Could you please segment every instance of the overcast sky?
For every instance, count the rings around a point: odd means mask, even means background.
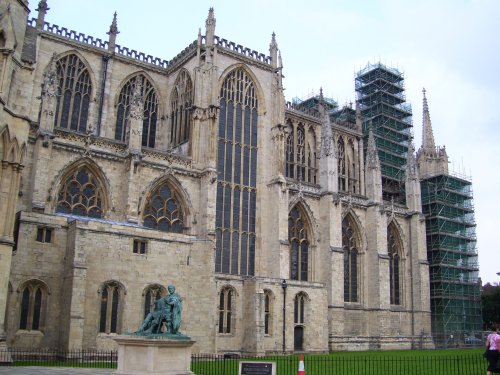
[[[269,44],[274,31],[282,55],[286,99],[304,98],[322,88],[325,94],[342,104],[355,101],[354,74],[369,62],[381,62],[404,72],[407,99],[412,105],[416,149],[421,146],[422,88],[426,88],[436,145],[445,145],[450,159],[450,170],[472,178],[476,216],[480,274],[483,282],[499,282],[500,259],[495,237],[500,228],[499,206],[500,190],[500,37],[500,0],[343,0],[257,0],[247,1],[227,0],[199,1],[141,0],[48,0],[49,9],[45,21],[106,40],[114,11],[118,13],[118,44],[158,57],[169,60],[197,38],[198,28],[204,29],[209,7],[215,7],[216,35],[269,55]],[[30,0],[31,17],[35,17],[38,1]]]

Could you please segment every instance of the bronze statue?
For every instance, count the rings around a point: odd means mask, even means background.
[[[179,328],[181,323],[182,307],[182,299],[176,291],[174,285],[169,285],[167,287],[169,294],[155,301],[153,309],[146,317],[138,330],[134,334],[143,336],[158,335],[165,335],[168,337],[179,337],[183,338],[188,337],[179,333]],[[163,331],[163,323],[165,323],[165,331]]]

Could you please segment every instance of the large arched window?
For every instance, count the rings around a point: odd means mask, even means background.
[[[253,275],[255,266],[256,213],[257,185],[257,144],[258,102],[254,83],[247,73],[243,69],[239,68],[230,73],[224,81],[220,93],[220,106],[217,163],[216,239],[216,261],[215,268],[216,272],[244,275]]]
[[[190,115],[193,97],[193,88],[191,79],[187,71],[183,70],[176,79],[171,97],[171,146],[174,147],[185,142],[189,139],[191,126],[191,115]]]
[[[100,291],[100,310],[99,333],[120,333],[121,329],[121,320],[123,305],[124,289],[117,281],[109,281],[104,283]]]
[[[351,220],[346,216],[342,222],[342,242],[344,257],[344,302],[358,302],[358,279],[359,273],[358,266],[359,246]]]
[[[218,332],[222,334],[226,334],[233,333],[234,328],[232,324],[233,315],[234,307],[234,290],[230,287],[226,287],[221,290],[219,297],[219,325]]]
[[[147,147],[154,148],[155,144],[158,114],[158,101],[156,93],[152,84],[142,73],[128,80],[126,84],[121,88],[117,106],[117,112],[115,130],[115,139],[123,142],[127,141],[127,133],[131,130],[127,128],[134,91],[136,85],[140,85],[140,98],[143,110],[142,142],[142,146]]]
[[[154,308],[154,303],[158,300],[166,295],[166,291],[165,288],[158,284],[148,285],[143,294],[144,298],[144,319]]]
[[[387,228],[387,242],[389,259],[390,287],[390,303],[398,306],[401,302],[400,295],[400,257],[401,251],[398,238],[397,230],[392,222]]]
[[[89,73],[85,64],[74,53],[61,58],[56,62],[58,85],[58,90],[57,103],[55,117],[55,126],[57,127],[69,129],[83,133],[86,132],[92,91],[92,86]]]
[[[24,284],[21,294],[20,318],[19,329],[26,330],[43,330],[44,324],[45,310],[47,295],[47,288],[39,280],[33,280]]]
[[[285,176],[291,178],[312,183],[316,183],[316,144],[314,131],[311,127],[307,133],[303,123],[295,124],[288,120],[288,126],[291,131],[287,138],[285,146],[286,161],[285,168]]]
[[[104,190],[96,177],[88,167],[84,165],[71,173],[64,179],[57,197],[57,204],[56,211],[62,213],[99,218],[103,218],[103,208]]]
[[[184,226],[184,216],[178,195],[170,188],[168,184],[163,184],[153,190],[144,208],[144,226],[162,231],[169,232],[182,233]]]
[[[307,228],[301,210],[296,206],[289,212],[288,225],[288,232],[290,247],[290,278],[293,280],[297,280],[308,281],[309,240],[308,239]]]

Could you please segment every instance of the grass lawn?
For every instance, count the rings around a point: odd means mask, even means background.
[[[388,375],[392,374],[405,375],[454,375],[458,374],[465,375],[483,375],[486,371],[486,362],[482,357],[483,349],[449,349],[447,350],[383,351],[359,352],[338,352],[322,355],[303,355],[307,375],[339,374],[368,375]],[[244,358],[239,360],[228,360],[196,361],[192,363],[192,371],[200,375],[238,375],[239,361],[248,361]],[[276,375],[297,375],[299,358],[297,354],[288,356],[271,356],[259,358],[260,361],[276,362],[277,370]]]

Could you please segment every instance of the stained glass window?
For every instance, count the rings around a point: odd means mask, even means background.
[[[171,190],[167,184],[162,184],[151,193],[148,201],[145,206],[144,213],[144,226],[162,231],[169,232],[182,233],[184,226],[183,212],[180,204],[180,200],[175,192]]]
[[[174,86],[171,97],[171,146],[174,147],[185,142],[189,139],[191,128],[191,109],[193,98],[193,87],[191,79],[187,71],[182,70],[176,80]]]
[[[70,129],[82,133],[86,132],[92,91],[92,86],[88,70],[84,63],[74,53],[60,58],[56,63],[58,86],[58,92],[55,119],[55,127]]]
[[[342,243],[344,255],[344,302],[358,302],[358,253],[359,249],[354,231],[350,219],[346,216],[342,222]]]
[[[289,213],[288,224],[288,232],[290,247],[290,278],[293,280],[297,280],[308,281],[309,242],[306,226],[301,211],[296,205]]]
[[[156,134],[158,115],[158,101],[156,93],[152,84],[142,73],[128,80],[121,90],[117,106],[117,112],[115,130],[115,139],[123,142],[127,141],[127,132],[131,131],[127,127],[131,103],[136,83],[141,85],[141,98],[144,112],[142,130],[142,146],[152,148],[155,146]]]
[[[243,69],[236,69],[229,74],[224,81],[220,93],[220,105],[217,160],[217,176],[216,233],[216,261],[215,268],[216,272],[243,275],[253,275],[255,267],[256,209],[257,146],[258,104],[254,83]]]
[[[66,177],[62,185],[58,194],[58,198],[56,210],[57,212],[96,218],[102,218],[103,214],[103,201],[104,193],[100,184],[90,169],[85,166],[82,166],[75,170]]]

